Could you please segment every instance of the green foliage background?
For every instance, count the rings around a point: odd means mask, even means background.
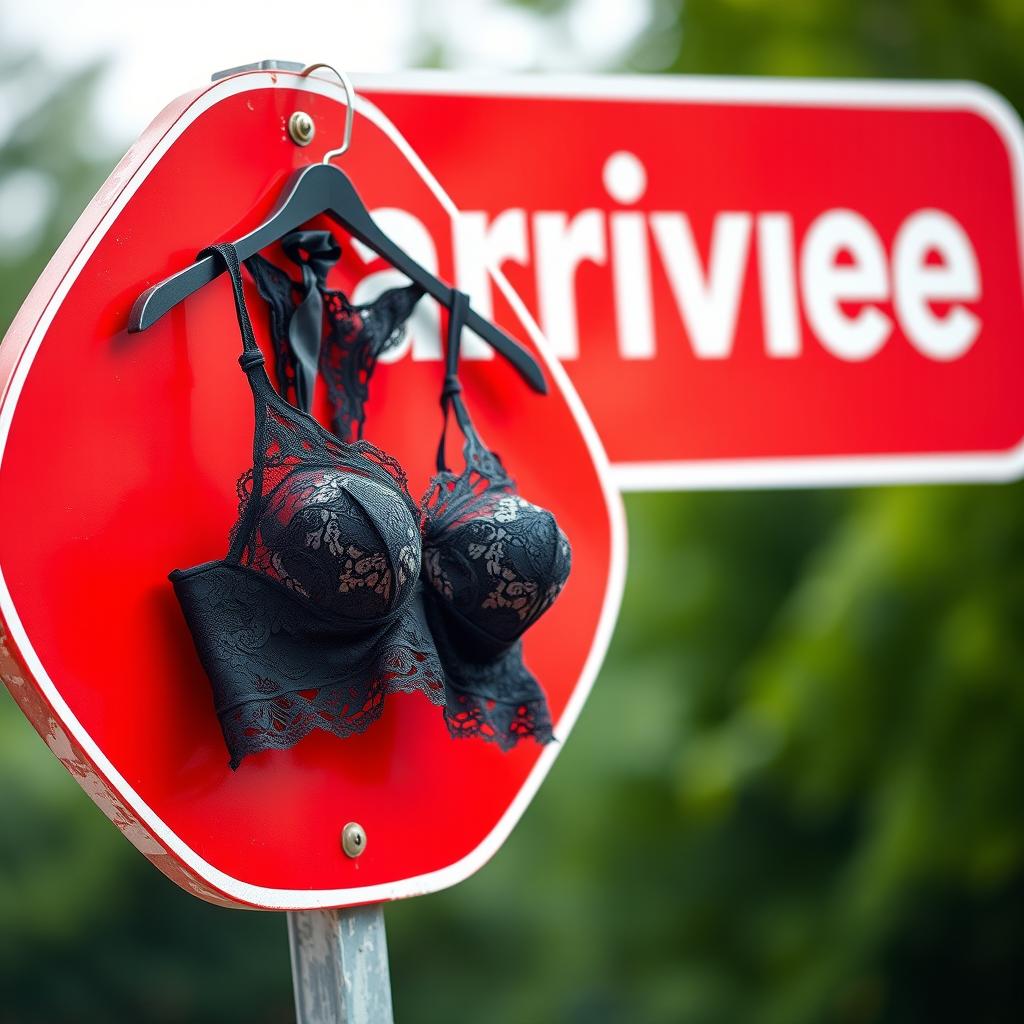
[[[627,498],[631,551],[626,599],[609,658],[573,737],[514,837],[482,872],[456,889],[387,909],[397,1018],[405,1024],[437,1021],[743,1024],[1006,1022],[1024,1020],[1024,808],[1019,789],[1024,755],[1024,486],[813,492],[647,495]],[[4,695],[0,709],[0,1021],[288,1021],[292,1012],[284,921],[277,915],[222,911],[185,896],[140,858],[78,789]],[[691,0],[655,4],[651,24],[626,63],[635,70],[715,73],[970,78],[987,82],[1024,110],[1024,5],[1017,0],[832,0]],[[88,149],[92,70],[50,92],[0,145],[0,175],[37,168],[57,185],[57,199],[38,242],[0,254],[0,322],[8,323],[45,261],[111,166],[113,156]],[[45,74],[24,56],[0,52],[0,91]],[[522,4],[557,20],[564,3]],[[444,64],[443,40],[432,40],[424,52]]]

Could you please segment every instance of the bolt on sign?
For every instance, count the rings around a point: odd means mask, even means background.
[[[523,298],[578,389],[601,435],[620,487],[638,489],[1012,479],[1024,471],[1024,340],[1021,246],[1024,148],[1019,117],[1003,99],[979,85],[636,77],[510,77],[416,74],[360,78],[360,87],[400,129],[462,210],[453,244],[462,287],[484,303],[490,287],[480,268],[496,262]]]
[[[561,748],[524,741],[508,753],[480,740],[452,741],[436,707],[414,694],[393,694],[372,728],[344,740],[316,731],[290,749],[257,753],[230,770],[208,683],[166,575],[171,569],[223,557],[238,510],[234,483],[253,463],[253,398],[237,362],[241,348],[227,275],[198,291],[143,333],[127,333],[129,312],[140,291],[185,267],[211,242],[238,238],[265,220],[291,171],[319,160],[342,139],[345,109],[335,84],[278,70],[234,74],[171,104],[144,133],[89,205],[27,299],[0,348],[0,505],[9,528],[0,532],[0,671],[13,696],[57,757],[130,840],[177,883],[202,898],[225,905],[297,910],[354,905],[434,891],[470,875],[503,843]],[[557,741],[564,740],[581,708],[611,634],[624,575],[624,527],[603,451],[582,404],[515,293],[496,270],[488,315],[522,343],[546,369],[548,395],[535,394],[504,359],[469,360],[464,367],[464,395],[483,437],[499,450],[525,496],[553,511],[573,546],[573,572],[559,600],[524,638],[526,660],[546,689]],[[339,161],[382,227],[442,280],[454,281],[457,210],[397,131],[371,104],[359,107],[351,149]],[[378,368],[367,410],[367,437],[401,459],[414,494],[425,488],[440,431],[441,317],[424,299],[410,328],[418,356]],[[331,283],[358,301],[396,276],[378,257],[340,232],[343,254]],[[259,341],[269,353],[266,308],[253,288],[247,293]],[[306,147],[295,145],[288,123],[297,110],[310,116],[315,131]],[[330,422],[326,400],[318,395],[320,420]]]

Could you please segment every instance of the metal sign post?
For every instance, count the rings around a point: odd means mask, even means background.
[[[298,1024],[391,1024],[393,1016],[388,960],[382,903],[337,910],[288,912],[288,931]]]

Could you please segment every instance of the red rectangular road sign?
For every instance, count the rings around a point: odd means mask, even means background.
[[[462,287],[487,306],[485,263],[500,265],[560,356],[597,426],[623,488],[713,487],[1016,478],[1024,467],[1024,303],[1021,256],[1022,126],[1012,107],[991,91],[970,83],[881,83],[645,77],[503,77],[418,74],[360,78],[359,89],[394,122],[464,213],[454,239]]]

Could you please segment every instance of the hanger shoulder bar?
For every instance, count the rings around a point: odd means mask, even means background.
[[[313,165],[294,174],[266,221],[237,241],[235,245],[240,263],[324,210],[317,206],[318,197],[322,196],[322,188],[299,190],[305,176],[323,165]],[[129,314],[128,332],[145,331],[176,305],[218,277],[223,271],[223,265],[211,254],[141,293]]]
[[[136,300],[129,314],[128,331],[132,333],[146,330],[177,304],[219,276],[223,269],[212,256],[207,256],[144,291]]]
[[[234,243],[241,262],[321,213],[327,213],[352,235],[390,263],[448,309],[452,305],[453,290],[420,265],[384,234],[372,218],[349,178],[334,165],[313,164],[294,173],[266,221]],[[224,267],[211,254],[146,290],[135,302],[129,315],[128,332],[144,331],[176,305],[219,276]],[[535,391],[544,394],[547,388],[543,372],[530,353],[506,333],[469,308],[465,325],[508,360]]]
[[[396,246],[373,225],[371,230],[364,233],[359,225],[345,224],[352,233],[409,278],[419,284],[439,303],[450,309],[453,301],[453,291]],[[543,395],[548,391],[543,372],[530,353],[505,332],[470,308],[466,314],[465,325],[510,362],[533,389]]]
[[[470,307],[466,313],[465,325],[513,364],[530,386],[540,394],[547,394],[547,384],[542,370],[530,354],[517,342],[490,321],[483,318]]]

